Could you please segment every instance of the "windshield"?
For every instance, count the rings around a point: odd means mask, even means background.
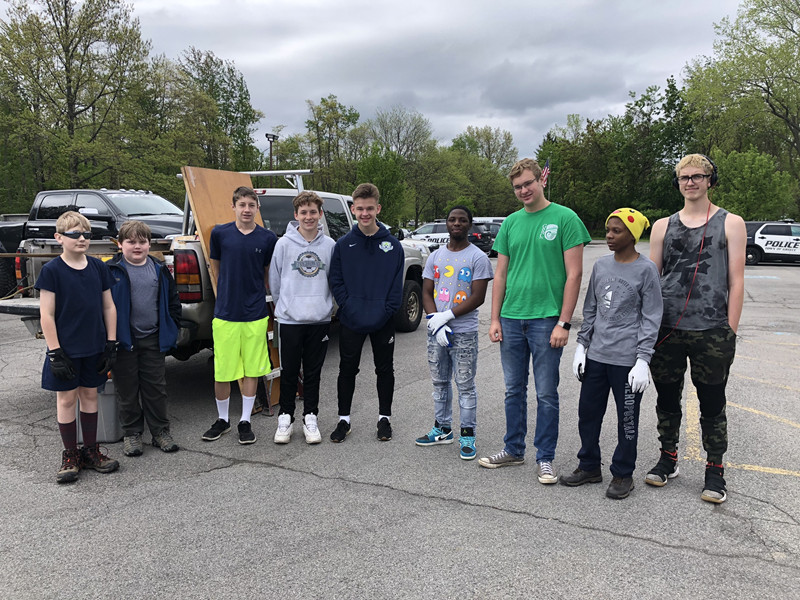
[[[181,209],[162,197],[154,194],[136,193],[128,193],[121,192],[117,193],[106,193],[107,196],[117,209],[126,216],[167,214],[174,215],[182,215],[183,211]]]

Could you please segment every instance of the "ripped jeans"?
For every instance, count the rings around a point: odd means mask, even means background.
[[[478,352],[478,332],[452,333],[452,347],[443,347],[437,342],[435,337],[429,334],[427,340],[427,352],[433,387],[433,395],[436,421],[442,426],[452,426],[452,387],[451,380],[455,379],[460,409],[460,427],[465,428],[476,428],[477,393],[475,383]]]

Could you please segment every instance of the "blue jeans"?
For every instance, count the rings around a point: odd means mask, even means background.
[[[501,318],[503,339],[500,343],[502,364],[506,389],[505,397],[506,433],[504,440],[506,452],[520,458],[524,457],[526,448],[525,439],[527,432],[527,406],[528,366],[532,357],[534,382],[537,400],[536,423],[534,444],[537,449],[536,461],[553,461],[558,438],[559,416],[559,398],[557,389],[559,382],[559,368],[562,349],[550,347],[550,337],[558,317],[525,320]]]
[[[478,332],[452,333],[452,347],[443,347],[436,341],[436,337],[429,334],[427,340],[427,352],[433,387],[433,396],[436,421],[442,426],[452,426],[452,389],[451,380],[455,378],[460,408],[460,424],[462,428],[476,428],[477,393],[475,383],[478,352]]]

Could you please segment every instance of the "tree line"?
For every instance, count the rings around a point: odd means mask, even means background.
[[[252,105],[246,81],[233,63],[192,46],[176,59],[150,55],[150,43],[142,38],[139,23],[123,0],[10,0],[6,19],[0,25],[0,200],[4,212],[27,211],[36,192],[44,189],[95,187],[149,189],[183,205],[183,185],[175,176],[183,165],[234,170],[268,169],[271,156],[257,147],[253,135],[264,115]],[[681,198],[671,186],[674,165],[683,154],[698,151],[711,157],[720,171],[720,183],[713,193],[714,201],[750,220],[800,217],[800,55],[800,0],[743,0],[736,17],[719,22],[713,57],[698,57],[686,66],[682,88],[673,77],[638,94],[632,93],[623,114],[595,120],[570,115],[547,133],[535,152],[541,164],[550,159],[551,174],[546,193],[551,200],[574,208],[594,234],[602,232],[606,214],[623,205],[641,210],[653,221],[680,208]],[[519,207],[505,175],[519,156],[511,132],[473,125],[446,144],[434,139],[431,122],[415,109],[399,106],[376,110],[374,118],[362,120],[357,110],[332,95],[306,103],[305,131],[285,135],[282,125],[272,130],[280,136],[271,149],[274,169],[312,168],[315,174],[305,183],[308,188],[348,194],[359,182],[372,181],[382,190],[382,220],[393,225],[442,217],[450,205],[465,204],[479,215],[505,216]]]

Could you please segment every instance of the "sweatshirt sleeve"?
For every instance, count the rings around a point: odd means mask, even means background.
[[[332,293],[337,304],[340,308],[344,307],[348,297],[345,285],[342,271],[341,250],[341,244],[337,242],[333,250],[329,274],[329,283]]]
[[[386,312],[390,317],[394,315],[400,307],[402,303],[403,289],[403,269],[405,258],[405,254],[402,247],[398,242],[396,246],[398,250],[396,255],[398,256],[394,276],[391,283],[386,301]]]
[[[663,300],[659,276],[654,263],[651,269],[647,270],[647,275],[644,279],[642,290],[642,312],[637,343],[637,359],[642,359],[649,363],[654,352],[654,347],[657,341],[658,333],[662,318],[663,308]]]
[[[597,314],[597,301],[595,293],[596,265],[593,268],[588,284],[583,309],[583,322],[576,341],[587,349],[590,345],[594,330],[594,325]]]
[[[269,283],[270,293],[273,299],[273,303],[277,305],[280,292],[281,279],[283,255],[284,254],[283,249],[284,245],[280,241],[275,245],[269,268]]]

